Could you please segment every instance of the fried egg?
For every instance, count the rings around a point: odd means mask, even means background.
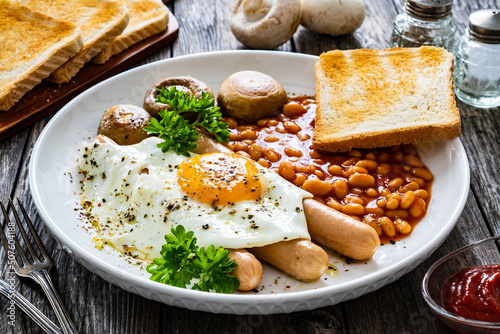
[[[212,153],[192,156],[188,158],[171,151],[164,153],[156,146],[162,141],[156,137],[150,137],[137,144],[128,146],[96,142],[83,145],[79,154],[78,165],[83,175],[81,199],[89,220],[95,227],[98,244],[105,244],[134,257],[148,260],[157,257],[165,241],[164,236],[179,224],[194,232],[199,246],[222,246],[226,248],[242,248],[255,247],[298,238],[310,239],[302,205],[302,200],[313,196],[251,160],[233,153]]]

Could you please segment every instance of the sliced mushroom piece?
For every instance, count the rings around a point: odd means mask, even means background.
[[[233,74],[226,79],[222,84],[218,92],[217,101],[222,111],[223,115],[245,122],[252,122],[262,118],[273,116],[277,114],[282,106],[287,102],[287,95],[281,84],[271,77],[263,73],[255,71],[241,71]]]
[[[231,29],[235,37],[243,44],[250,48],[265,49],[273,49],[283,44],[291,38],[299,26],[301,17],[301,11],[300,0],[238,0],[233,10],[231,21]]]
[[[171,110],[170,106],[156,101],[159,93],[158,90],[164,87],[170,90],[170,87],[176,87],[177,90],[182,91],[197,98],[201,98],[203,92],[208,93],[212,99],[215,95],[208,85],[201,81],[189,76],[179,76],[175,77],[171,77],[163,79],[153,84],[146,94],[144,99],[143,108],[150,113],[152,117],[159,118],[159,112],[166,109]]]
[[[99,125],[97,134],[105,136],[120,145],[130,145],[138,143],[149,136],[143,129],[149,122],[151,118],[150,114],[142,108],[134,105],[126,104],[119,104],[108,109],[104,112]]]

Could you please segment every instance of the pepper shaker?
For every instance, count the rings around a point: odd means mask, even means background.
[[[394,26],[390,41],[391,47],[418,47],[424,45],[429,45],[439,47],[443,47],[452,53],[456,31],[456,26],[452,19],[452,0],[407,0],[405,4],[405,11],[397,16],[394,22]]]
[[[454,71],[453,75],[455,96],[463,102],[476,107],[485,108],[500,106],[500,9],[487,9],[476,11],[469,16],[469,25],[464,34],[457,43],[454,56]]]

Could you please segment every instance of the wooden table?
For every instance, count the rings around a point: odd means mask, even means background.
[[[49,120],[50,116],[0,143],[0,200],[18,196],[25,204],[55,262],[55,269],[52,274],[56,286],[80,333],[202,333],[206,332],[225,333],[439,333],[450,332],[430,311],[420,294],[421,280],[428,267],[441,256],[464,245],[500,233],[500,227],[500,131],[500,109],[476,109],[457,102],[462,118],[462,134],[460,138],[470,159],[471,183],[467,204],[454,230],[436,252],[413,271],[395,282],[367,295],[334,306],[290,314],[240,316],[197,312],[170,306],[148,300],[114,286],[88,271],[69,256],[51,236],[36,212],[29,190],[28,175],[28,164],[35,141]],[[229,22],[234,0],[172,0],[167,4],[180,23],[179,39],[142,61],[139,65],[162,59],[201,52],[240,49],[244,48],[231,33]],[[393,20],[403,7],[404,0],[368,0],[366,4],[366,17],[362,26],[352,35],[334,37],[318,34],[300,27],[292,39],[277,50],[318,55],[325,51],[335,49],[369,48],[378,49],[387,48]],[[470,13],[478,9],[500,8],[500,0],[457,0],[452,8],[459,35],[463,34]],[[15,328],[7,324],[7,299],[0,297],[0,333],[41,333],[42,331],[20,311],[16,311]],[[41,289],[29,280],[17,281],[17,289],[54,321],[55,317]],[[0,254],[2,272],[6,270],[4,250]]]

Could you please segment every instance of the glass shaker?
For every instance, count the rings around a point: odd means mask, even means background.
[[[500,9],[488,9],[474,12],[469,17],[469,24],[468,28],[456,45],[455,56],[454,71],[453,75],[455,95],[463,102],[476,107],[485,108],[500,106]]]
[[[451,52],[453,51],[454,41],[456,30],[456,26],[452,19],[452,0],[407,0],[405,4],[405,12],[397,16],[394,22],[394,26],[390,41],[391,47],[418,47],[424,45],[429,45],[444,48]]]

